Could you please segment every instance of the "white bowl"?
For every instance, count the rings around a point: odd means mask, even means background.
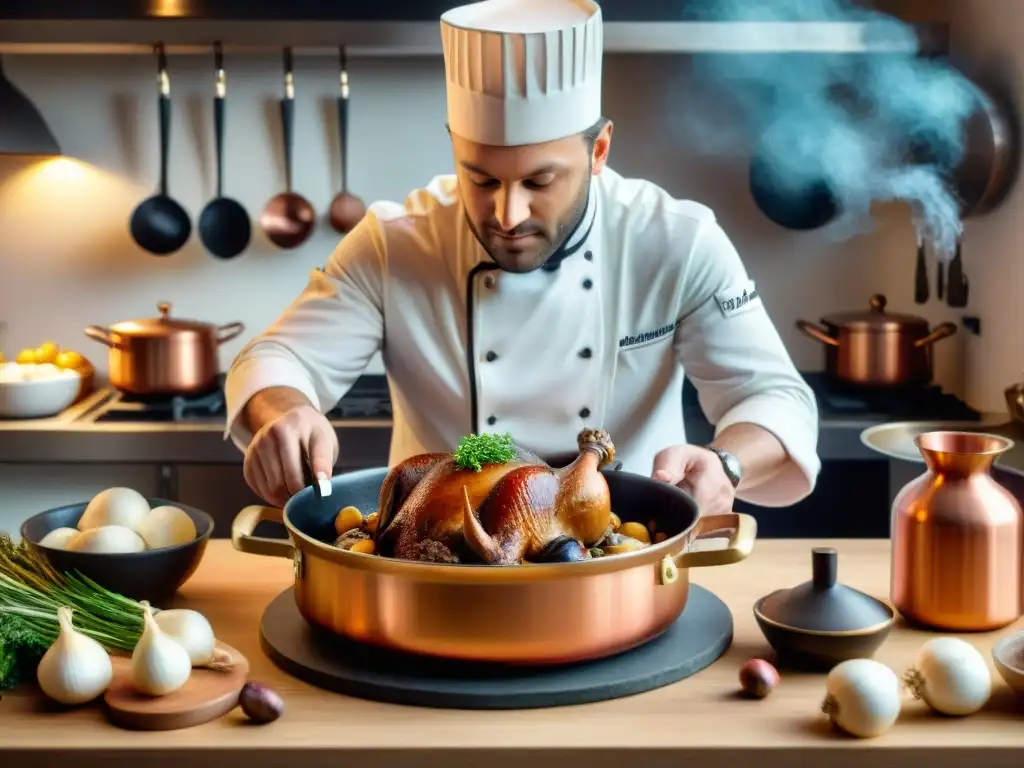
[[[81,376],[73,370],[63,370],[51,365],[27,366],[15,363],[5,363],[0,366],[0,418],[28,419],[49,417],[59,414],[74,402],[81,388]]]
[[[995,667],[1007,685],[1019,694],[1024,694],[1024,631],[1019,631],[1014,634],[1000,639],[992,649],[992,655]]]

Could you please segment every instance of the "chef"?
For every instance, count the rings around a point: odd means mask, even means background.
[[[393,403],[392,465],[416,453],[452,451],[465,433],[500,432],[546,459],[573,453],[582,427],[602,427],[610,432],[624,469],[678,485],[692,493],[703,514],[729,512],[735,496],[761,506],[788,506],[812,492],[818,472],[816,401],[785,350],[755,285],[711,209],[675,198],[651,182],[624,177],[607,166],[614,127],[601,114],[602,24],[600,7],[590,0],[489,0],[451,9],[441,18],[448,119],[455,174],[435,178],[400,202],[376,202],[271,327],[252,340],[234,361],[227,378],[227,434],[245,454],[244,477],[260,497],[277,506],[304,487],[301,450],[309,450],[317,475],[331,475],[339,451],[335,432],[323,415],[348,391],[375,353],[382,352]],[[684,373],[693,383],[716,436],[708,447],[688,444],[680,412]]]

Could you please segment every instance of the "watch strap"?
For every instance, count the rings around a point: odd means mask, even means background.
[[[738,459],[733,455],[723,450],[712,445],[705,445],[705,449],[715,454],[721,462],[724,472],[735,490],[741,481],[741,467]]]

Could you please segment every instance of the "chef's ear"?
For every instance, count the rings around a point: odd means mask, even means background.
[[[598,175],[603,169],[607,161],[610,152],[613,130],[613,123],[609,120],[605,119],[603,125],[592,143],[591,158],[592,175]]]

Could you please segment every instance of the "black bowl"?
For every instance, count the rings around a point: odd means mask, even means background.
[[[809,672],[827,672],[843,661],[860,658],[872,658],[890,634],[896,614],[884,603],[877,601],[891,616],[888,620],[862,629],[833,631],[806,630],[772,621],[762,613],[761,607],[768,596],[755,602],[754,611],[755,619],[766,639],[777,655],[778,666]]]
[[[168,599],[192,576],[201,561],[214,528],[214,520],[207,513],[180,503],[157,498],[148,498],[151,508],[167,505],[178,507],[187,513],[196,525],[197,535],[193,541],[169,547],[144,552],[108,554],[75,552],[40,546],[39,542],[50,532],[61,527],[75,528],[89,502],[84,502],[52,509],[38,514],[26,520],[20,528],[21,538],[30,544],[60,573],[78,571],[108,590],[136,600],[147,600],[155,604]]]

